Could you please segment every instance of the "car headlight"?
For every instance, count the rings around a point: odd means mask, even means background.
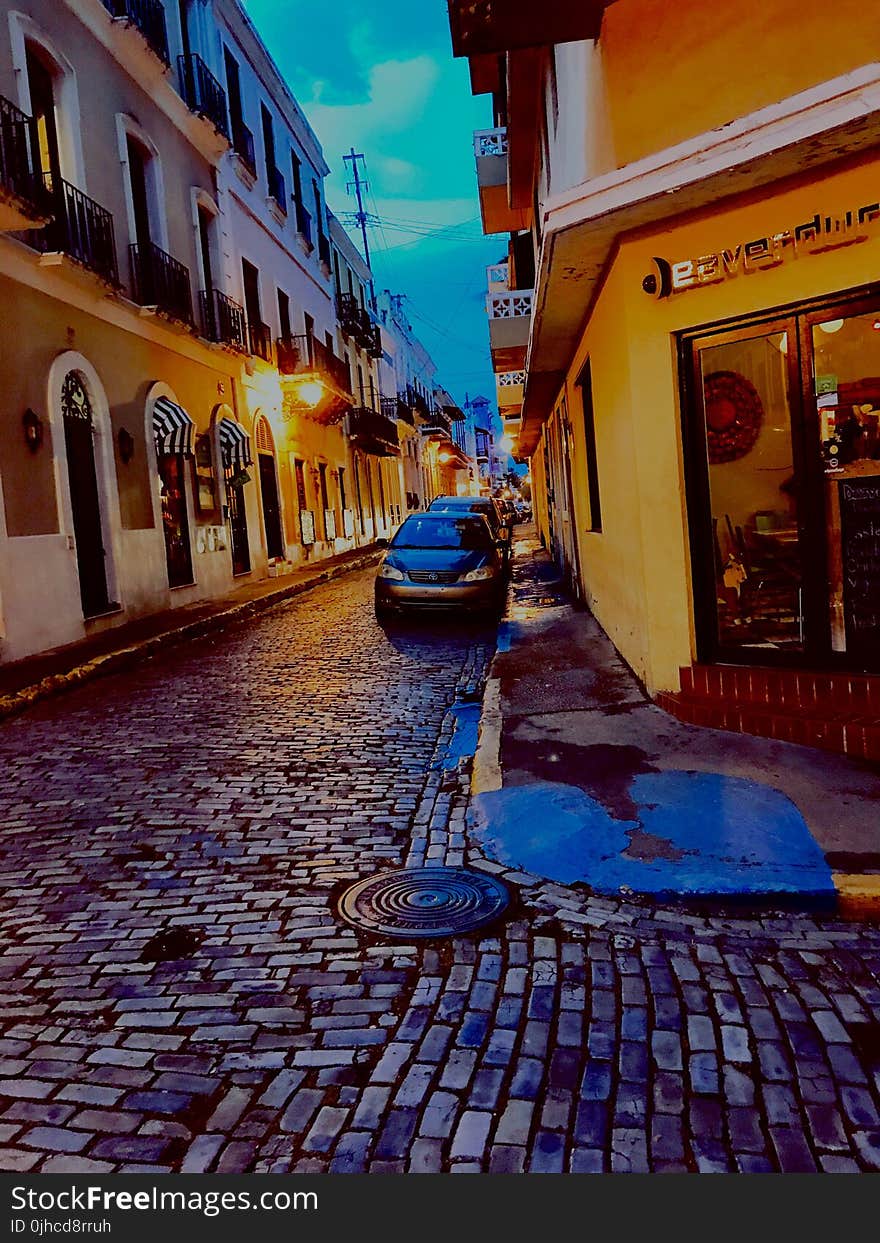
[[[379,571],[379,577],[385,579],[400,581],[405,580],[405,574],[390,562],[386,561],[382,565]]]
[[[496,571],[494,567],[490,565],[472,570],[463,575],[462,581],[469,582],[484,581],[492,578],[496,576]]]

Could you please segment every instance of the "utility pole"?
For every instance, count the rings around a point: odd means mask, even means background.
[[[370,288],[371,304],[375,310],[375,292],[373,282],[367,228],[367,216],[364,210],[362,191],[368,190],[368,184],[366,180],[362,180],[360,173],[360,164],[365,161],[364,153],[357,153],[352,146],[349,154],[343,157],[345,164],[351,164],[352,170],[352,180],[347,183],[347,192],[355,194],[358,207],[357,220],[361,230],[364,250],[364,258],[371,272]]]

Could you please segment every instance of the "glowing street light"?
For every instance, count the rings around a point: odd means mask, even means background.
[[[294,390],[299,401],[304,405],[313,408],[317,406],[323,397],[325,392],[324,387],[319,381],[313,380],[304,380],[296,385]]]

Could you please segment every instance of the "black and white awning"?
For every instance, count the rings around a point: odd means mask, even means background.
[[[252,461],[249,436],[239,424],[227,418],[223,418],[218,422],[218,427],[222,458],[224,469],[237,472],[245,469]]]
[[[166,397],[156,399],[153,411],[153,429],[156,445],[157,455],[192,455],[195,427],[194,422],[184,409]]]

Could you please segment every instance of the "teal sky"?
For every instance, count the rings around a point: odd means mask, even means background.
[[[331,174],[326,184],[329,203],[346,223],[356,204],[346,192],[347,175],[342,156],[353,146],[365,155],[369,187],[366,208],[383,220],[369,231],[371,258],[377,287],[407,294],[409,321],[436,361],[441,382],[463,403],[466,394],[495,396],[485,314],[485,267],[503,256],[504,238],[485,239],[481,233],[473,151],[473,130],[491,126],[490,98],[471,96],[466,62],[452,58],[445,0],[336,0],[321,4],[299,0],[243,0],[248,12],[320,139]]]

